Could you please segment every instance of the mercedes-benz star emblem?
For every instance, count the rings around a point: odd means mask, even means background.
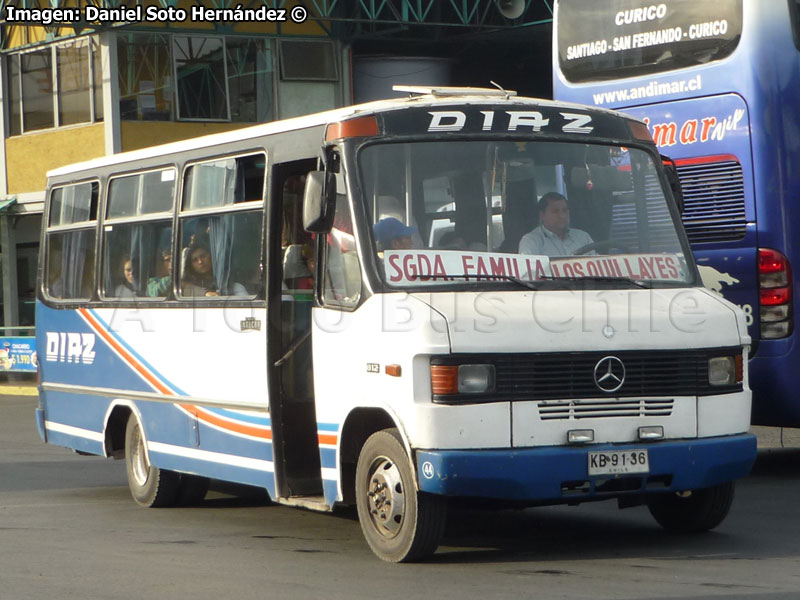
[[[594,369],[594,378],[596,386],[602,391],[607,393],[611,393],[620,389],[624,383],[626,371],[624,365],[620,359],[614,356],[606,356],[597,362]]]

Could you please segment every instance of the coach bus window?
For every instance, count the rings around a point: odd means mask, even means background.
[[[111,180],[109,195],[107,215],[108,219],[167,212],[172,209],[175,184],[175,169],[168,169],[115,178]]]
[[[95,227],[97,208],[98,184],[93,182],[55,188],[52,192],[49,207],[49,227],[47,233],[47,292],[49,296],[59,299],[89,299],[92,295],[94,285],[95,245]]]
[[[644,150],[611,145],[555,142],[463,141],[456,145],[442,141],[368,145],[359,155],[368,218],[373,230],[378,266],[389,285],[403,287],[434,285],[498,284],[514,277],[545,280],[552,275],[559,278],[566,257],[580,257],[568,264],[565,274],[588,259],[591,271],[583,274],[599,279],[623,276],[622,267],[642,259],[643,263],[662,265],[657,273],[649,267],[631,273],[635,279],[647,279],[661,285],[684,284],[690,275],[685,265],[686,245],[678,235],[654,158]],[[550,198],[557,199],[559,218],[544,220],[543,210],[551,207]],[[390,215],[385,209],[385,190],[390,190],[396,203]],[[619,257],[603,262],[592,261],[591,257],[613,255]],[[414,241],[418,234],[425,243],[420,245]]]
[[[218,296],[253,297],[261,293],[263,278],[260,259],[265,159],[263,153],[222,159],[190,166],[186,172],[181,213],[179,246],[181,250],[179,264],[180,292],[183,297],[213,297]],[[207,211],[214,208],[219,209],[213,215]]]
[[[263,200],[263,192],[265,165],[265,157],[259,154],[235,158],[229,158],[190,166],[186,172],[183,210],[191,210],[227,206],[247,202]]]
[[[97,192],[97,183],[85,183],[76,185],[57,188],[52,191],[50,209],[50,217],[49,222],[50,226],[68,225],[96,219],[91,211],[96,210]]]
[[[112,178],[109,185],[107,216],[103,232],[103,296],[107,298],[129,299],[133,297],[165,297],[170,287],[169,273],[164,272],[163,256],[170,251],[172,229],[172,221],[170,215],[174,201],[176,175],[174,167]],[[158,277],[161,285],[151,286],[151,282]]]
[[[170,256],[169,251],[171,241],[172,221],[163,219],[151,222],[122,223],[108,224],[104,227],[103,288],[105,297],[122,299],[134,297],[165,297],[169,288],[169,279],[165,282],[161,278],[170,274],[165,272],[164,255]],[[160,279],[160,285],[154,288],[150,286],[151,281],[156,278]],[[130,274],[126,273],[126,265],[130,266]]]

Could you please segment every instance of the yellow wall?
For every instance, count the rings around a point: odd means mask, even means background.
[[[185,139],[252,126],[254,123],[212,123],[137,121],[122,121],[121,126],[122,150],[129,151]]]
[[[91,125],[58,129],[12,137],[5,139],[8,186],[8,193],[13,194],[45,190],[47,171],[65,165],[98,157],[105,154],[103,122]]]
[[[8,194],[15,194],[45,190],[47,171],[58,167],[99,157],[105,155],[104,129],[103,122],[91,125],[52,130],[12,137],[5,139],[7,164]],[[126,151],[251,126],[251,123],[211,123],[123,121],[121,125],[122,150]]]

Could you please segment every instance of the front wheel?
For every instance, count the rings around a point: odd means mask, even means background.
[[[388,429],[376,433],[368,438],[360,453],[356,473],[356,493],[358,514],[362,530],[370,547],[379,558],[388,562],[409,562],[419,560],[435,552],[443,535],[446,519],[446,502],[443,497],[416,491],[411,463],[396,429]]]
[[[126,430],[125,445],[126,465],[129,487],[135,501],[140,505],[146,507],[163,507],[175,504],[180,488],[180,475],[176,472],[159,469],[150,464],[146,450],[146,441],[142,429],[136,416],[131,414],[128,420]]]
[[[715,528],[724,520],[728,513],[732,504],[735,486],[733,482],[727,482],[712,487],[693,491],[653,495],[648,498],[647,503],[649,510],[657,522],[666,530],[681,533],[691,533],[705,531]]]

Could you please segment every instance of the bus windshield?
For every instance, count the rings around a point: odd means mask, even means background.
[[[576,83],[651,74],[708,63],[729,56],[738,44],[742,30],[742,0],[671,0],[655,4],[649,0],[626,0],[622,1],[600,0],[585,2],[578,0],[563,0],[558,4],[557,35],[559,67],[567,81]]]
[[[693,280],[684,241],[668,205],[655,157],[642,149],[621,146],[550,141],[483,141],[389,143],[368,145],[360,151],[358,161],[378,266],[387,286],[406,289],[425,286],[492,285],[510,281],[536,287],[554,279],[596,281],[603,285],[685,285]]]

